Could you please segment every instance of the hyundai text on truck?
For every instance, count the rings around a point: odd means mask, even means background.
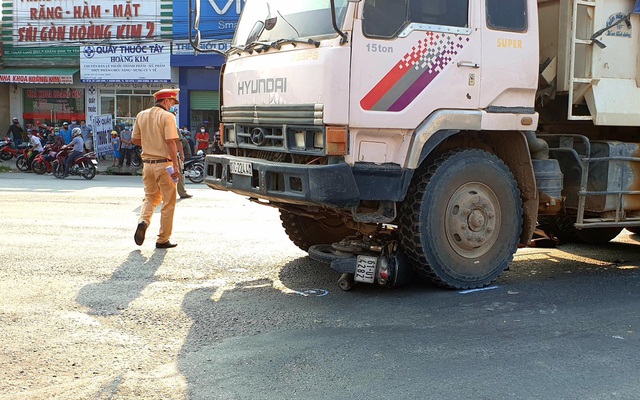
[[[640,16],[633,14],[634,0],[247,0],[221,74],[221,131],[226,154],[206,156],[206,183],[209,187],[233,192],[278,209],[286,233],[297,246],[341,272],[340,287],[350,289],[354,281],[394,286],[404,282],[414,273],[447,288],[479,288],[490,284],[507,269],[519,245],[528,245],[538,225],[562,240],[598,244],[609,242],[625,227],[633,231],[640,228]],[[203,23],[194,0],[192,42],[197,50]]]

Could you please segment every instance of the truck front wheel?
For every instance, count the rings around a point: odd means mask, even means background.
[[[449,152],[431,164],[418,169],[401,209],[400,230],[402,246],[416,269],[422,276],[442,287],[462,289],[483,287],[495,280],[509,265],[517,248],[523,219],[522,203],[517,183],[507,166],[496,156],[486,151],[474,149],[465,149]]]
[[[280,209],[280,218],[286,233],[291,241],[302,250],[308,251],[309,247],[319,244],[330,244],[340,241],[346,237],[358,233],[354,230],[346,227],[342,219],[336,216],[326,216],[316,219],[299,215]]]

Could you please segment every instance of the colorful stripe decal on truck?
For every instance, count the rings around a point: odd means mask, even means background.
[[[362,109],[370,111],[387,111],[398,112],[403,110],[447,67],[470,40],[469,36],[432,32],[426,32],[426,38],[418,41],[412,52],[406,54],[368,94],[360,102]]]

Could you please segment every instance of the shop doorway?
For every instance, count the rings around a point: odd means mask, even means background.
[[[190,131],[195,132],[203,125],[212,136],[218,129],[220,121],[219,108],[219,91],[190,91]]]

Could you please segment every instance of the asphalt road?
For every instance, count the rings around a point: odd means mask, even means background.
[[[418,282],[397,291],[363,284],[346,293],[337,288],[338,274],[313,261],[287,240],[275,209],[250,203],[241,197],[192,184],[186,186],[194,197],[177,204],[173,239],[180,245],[172,250],[156,250],[153,244],[159,221],[158,210],[141,248],[132,241],[142,196],[141,177],[99,175],[90,182],[74,176],[65,180],[22,173],[0,173],[0,235],[3,245],[0,254],[0,399],[567,399],[637,399],[640,395],[640,238],[625,231],[608,247],[564,246],[554,249],[521,248],[509,270],[489,289],[467,293],[444,290]]]

